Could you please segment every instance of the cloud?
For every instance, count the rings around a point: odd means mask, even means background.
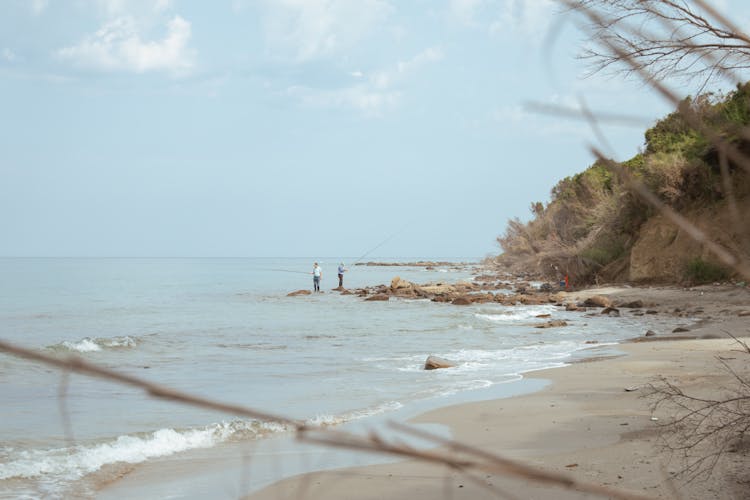
[[[359,70],[348,73],[350,77],[358,80],[355,84],[335,89],[318,89],[306,86],[296,85],[287,88],[285,94],[299,100],[304,105],[313,107],[355,109],[367,116],[374,117],[380,116],[396,107],[403,96],[405,83],[424,66],[439,61],[443,58],[442,49],[435,47],[424,50],[410,59],[396,63],[391,67],[368,74]]]
[[[368,84],[359,84],[348,87],[330,90],[326,89],[318,89],[302,86],[292,86],[286,89],[285,94],[300,102],[306,107],[323,108],[354,109],[370,117],[380,116],[387,110],[394,108],[397,104],[401,96],[401,92],[397,90],[382,90],[374,89]]]
[[[350,0],[263,0],[262,5],[263,24],[266,40],[274,56],[299,62],[304,62],[340,54],[350,49],[367,36],[389,16],[393,9],[389,3],[384,0],[362,0],[354,2]]]
[[[132,17],[124,16],[107,23],[94,34],[86,37],[78,44],[60,49],[56,53],[59,59],[69,62],[76,66],[107,72],[127,72],[142,73],[152,71],[166,71],[175,74],[187,74],[194,65],[194,51],[187,46],[191,36],[191,23],[179,16],[174,17],[166,24],[166,33],[161,40],[151,41],[142,40],[138,25]]]
[[[32,0],[29,4],[34,15],[40,15],[47,7],[49,3],[49,0]]]
[[[0,51],[0,59],[4,60],[11,63],[17,61],[18,57],[11,49],[6,47],[1,50]]]
[[[552,0],[448,0],[447,7],[447,15],[452,20],[466,26],[487,31],[490,35],[497,36],[505,34],[529,36],[546,32],[558,9],[559,2]]]
[[[448,8],[450,16],[463,24],[470,25],[475,24],[475,15],[484,2],[484,0],[449,0]]]
[[[137,13],[142,15],[157,14],[167,11],[173,7],[174,0],[88,0],[95,5],[100,14],[109,19],[120,17],[127,15],[131,16]]]
[[[500,15],[489,27],[490,34],[497,35],[505,33],[516,35],[532,36],[546,33],[550,25],[559,11],[559,3],[553,0],[502,0],[500,7]],[[539,41],[544,36],[538,36]]]
[[[407,61],[400,61],[392,68],[382,71],[376,72],[371,76],[370,81],[374,88],[386,89],[397,83],[408,75],[414,72],[426,64],[439,61],[443,58],[443,52],[438,48],[428,48]]]

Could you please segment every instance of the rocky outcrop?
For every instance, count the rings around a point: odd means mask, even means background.
[[[547,328],[560,327],[568,326],[567,322],[563,320],[552,320],[538,325],[534,325],[535,328],[543,329]]]
[[[388,301],[390,297],[389,295],[383,293],[379,293],[368,297],[363,300],[367,301]]]
[[[312,292],[308,290],[296,290],[298,291],[294,291],[287,294],[287,296],[292,297],[292,296],[311,295]]]

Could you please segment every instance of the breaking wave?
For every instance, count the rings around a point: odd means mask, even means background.
[[[137,344],[136,340],[129,336],[120,336],[109,338],[94,338],[86,337],[77,341],[65,341],[48,347],[49,349],[79,352],[83,353],[90,352],[95,352],[112,349],[118,349],[135,348]]]

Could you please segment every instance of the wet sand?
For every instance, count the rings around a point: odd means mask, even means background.
[[[673,415],[651,410],[650,399],[643,397],[649,384],[662,376],[690,394],[715,397],[738,383],[722,364],[722,360],[746,374],[750,354],[738,352],[739,344],[727,335],[750,338],[750,294],[745,287],[710,287],[690,288],[606,288],[566,294],[571,301],[599,293],[620,301],[641,299],[646,309],[659,314],[683,315],[702,320],[684,332],[662,332],[621,345],[622,356],[536,372],[527,376],[552,381],[547,387],[535,393],[504,399],[457,405],[425,413],[412,420],[416,423],[438,423],[449,427],[455,440],[543,470],[562,474],[579,481],[655,498],[750,498],[750,462],[747,450],[723,454],[710,478],[688,482],[684,478],[672,476],[684,465],[661,446],[661,428]],[[414,460],[393,463],[310,473],[276,483],[246,498],[257,500],[313,498],[339,499],[530,498],[596,498],[578,491],[543,485],[530,480],[492,473],[468,474]]]

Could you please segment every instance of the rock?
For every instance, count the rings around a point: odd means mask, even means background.
[[[547,314],[549,313],[545,314],[539,314],[534,317],[538,318],[547,318],[551,317],[551,314]]]
[[[354,293],[349,290],[345,289],[341,292],[341,295],[351,295]]]
[[[311,295],[312,292],[308,290],[296,290],[298,291],[291,292],[286,295],[289,297],[294,296],[307,295]]]
[[[655,332],[651,330],[647,330],[647,333],[646,331],[645,336],[649,337],[650,336],[655,336],[656,334]]]
[[[618,307],[624,308],[639,309],[644,307],[643,301],[639,300],[635,300],[633,301],[632,301],[620,304]]]
[[[468,305],[472,304],[472,299],[466,296],[460,296],[453,299],[451,303],[454,305]]]
[[[424,370],[431,370],[444,368],[455,367],[454,363],[445,359],[435,356],[429,355],[425,362]]]
[[[615,317],[619,317],[620,313],[618,309],[613,307],[606,307],[606,308],[602,310],[600,314]]]
[[[654,310],[647,310],[646,313],[647,314],[653,315],[654,314],[658,314],[658,311]]]
[[[689,329],[682,327],[677,327],[671,331],[673,332],[671,333],[678,333],[691,331]]]
[[[736,314],[740,317],[745,317],[750,316],[750,311],[744,310],[742,311],[740,311]]]
[[[420,291],[426,294],[433,295],[443,295],[457,292],[456,291],[456,288],[451,285],[440,283],[433,284],[423,285],[418,287]]]
[[[552,320],[545,323],[538,325],[534,325],[535,328],[546,328],[559,327],[566,326],[568,325],[566,321],[562,320]]]
[[[606,297],[599,295],[595,295],[588,298],[583,302],[583,306],[588,307],[605,307],[603,308],[611,307],[612,305],[611,301]]]
[[[390,297],[387,294],[379,293],[368,297],[363,300],[367,301],[388,301]]]
[[[566,303],[565,306],[565,310],[568,311],[578,311],[579,309],[579,308],[576,304],[572,303]]]
[[[406,280],[401,279],[401,278],[397,276],[392,279],[390,288],[393,290],[406,289],[413,288],[414,285],[410,282]]]

